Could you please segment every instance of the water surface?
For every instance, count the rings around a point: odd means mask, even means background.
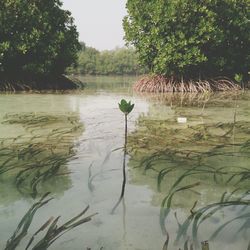
[[[52,216],[60,216],[59,225],[82,211],[86,206],[91,205],[88,214],[97,213],[91,221],[76,228],[64,235],[53,243],[50,249],[105,249],[109,250],[130,249],[154,250],[163,248],[168,233],[169,237],[169,249],[181,249],[187,241],[200,248],[200,242],[208,240],[211,250],[233,249],[246,250],[249,243],[250,229],[249,202],[250,112],[249,93],[224,95],[149,95],[133,93],[131,87],[134,78],[83,78],[88,84],[84,91],[70,94],[30,94],[0,95],[0,119],[1,157],[2,169],[13,166],[9,171],[1,173],[0,182],[0,249],[4,249],[7,241],[13,233],[24,214],[44,193],[49,191],[54,199],[37,211],[27,234],[17,249],[24,249],[28,240],[41,225]],[[129,137],[127,163],[128,180],[124,202],[111,214],[112,209],[119,197],[121,188],[124,134],[123,116],[116,105],[123,97],[135,103],[135,108],[129,117]],[[26,171],[23,180],[15,181],[20,169],[24,170],[32,163],[32,171]],[[218,207],[202,211],[201,216],[197,216],[196,211],[219,202]],[[40,175],[49,170],[50,163],[55,168],[54,174]],[[37,176],[46,176],[34,185],[33,178]],[[5,164],[7,157],[10,152],[14,156]],[[179,118],[185,118],[186,123],[179,123]],[[196,215],[196,225],[192,219],[192,214]],[[60,166],[56,168],[58,161]]]

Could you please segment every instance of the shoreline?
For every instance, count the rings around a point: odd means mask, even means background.
[[[7,78],[0,79],[0,92],[10,92],[23,91],[27,92],[38,91],[61,91],[70,90],[83,89],[85,84],[75,77],[63,75],[58,75],[60,76],[48,76],[38,77],[40,76],[32,77],[27,77],[11,78],[5,77]]]

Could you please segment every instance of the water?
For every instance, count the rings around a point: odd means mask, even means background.
[[[8,163],[4,163],[7,156],[1,153],[1,167],[12,166],[17,167],[0,175],[0,249],[4,249],[7,241],[12,235],[21,219],[30,207],[46,192],[50,191],[53,199],[36,212],[27,234],[16,249],[24,249],[32,235],[51,217],[61,216],[59,226],[81,212],[86,206],[91,205],[86,215],[97,213],[90,221],[66,233],[51,245],[49,249],[81,249],[134,250],[151,250],[162,249],[166,238],[166,230],[169,235],[169,249],[182,249],[187,239],[199,248],[202,241],[209,240],[210,250],[246,250],[250,239],[249,193],[249,170],[250,112],[249,93],[238,95],[187,96],[173,95],[139,95],[132,92],[131,87],[134,78],[83,78],[88,84],[87,88],[81,92],[66,94],[32,94],[0,95],[0,128],[1,148],[7,148],[12,155],[19,154],[19,158],[12,157]],[[119,205],[114,214],[110,213],[118,199],[121,191],[124,132],[123,116],[116,105],[123,98],[130,100],[136,105],[128,120],[129,134],[127,165],[128,179],[124,202]],[[181,234],[184,227],[177,228],[192,214],[201,208],[220,201],[228,199],[228,206],[221,205],[213,214],[211,209],[204,212],[196,238],[194,222],[191,220],[185,236]],[[33,178],[49,170],[49,164],[55,164],[62,159],[62,166],[52,175],[37,183],[34,190]],[[21,169],[25,169],[34,163],[42,170],[38,173],[36,168],[32,168],[18,186],[15,178]],[[231,220],[214,238],[210,239],[219,227]],[[16,116],[25,115],[24,122],[12,122]],[[22,153],[30,143],[34,154]],[[43,235],[43,231],[34,238],[36,243]],[[179,117],[186,118],[186,123],[178,123]],[[168,208],[169,194],[173,194],[169,210]],[[35,124],[30,123],[31,119],[39,121]],[[185,176],[177,183],[180,176]],[[49,114],[50,120],[45,119]],[[166,203],[162,203],[166,196]],[[162,177],[159,183],[160,172]],[[173,242],[180,236],[177,242]]]

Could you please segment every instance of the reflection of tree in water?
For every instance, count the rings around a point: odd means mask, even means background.
[[[73,114],[54,114],[50,115],[43,113],[23,113],[19,114],[7,114],[4,118],[2,124],[7,124],[10,128],[15,125],[15,128],[22,127],[25,129],[25,133],[13,138],[7,137],[1,139],[0,144],[0,170],[1,186],[12,186],[14,194],[18,190],[20,194],[36,197],[39,192],[43,193],[46,191],[61,192],[70,187],[70,181],[67,176],[68,172],[66,165],[69,160],[75,155],[74,144],[75,138],[82,133],[83,129],[78,117]],[[9,196],[11,190],[1,189],[1,197]],[[8,196],[2,193],[4,190],[8,192]]]
[[[170,236],[178,241],[192,239],[195,243],[201,241],[199,237],[202,228],[207,224],[210,229],[205,232],[207,239],[216,239],[224,230],[233,225],[235,235],[239,234],[247,240],[250,226],[250,203],[249,199],[250,191],[249,181],[250,175],[249,163],[250,153],[250,121],[247,115],[247,99],[244,95],[237,100],[236,96],[229,97],[227,101],[216,95],[202,102],[196,100],[196,105],[188,105],[187,98],[167,100],[167,107],[161,97],[158,101],[155,95],[148,115],[139,117],[136,131],[129,136],[129,151],[131,156],[130,165],[136,168],[132,169],[132,180],[139,184],[148,184],[158,191],[156,197],[161,205],[160,222],[163,233],[167,234],[168,229],[174,225],[168,225],[169,216],[176,217],[177,236]],[[181,124],[177,123],[177,118],[181,116],[187,117],[187,123]],[[211,221],[216,221],[215,225]]]

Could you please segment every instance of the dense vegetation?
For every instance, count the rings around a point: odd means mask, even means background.
[[[81,51],[78,54],[78,63],[77,67],[71,67],[68,69],[68,73],[73,74],[77,74],[100,75],[130,75],[141,74],[145,72],[145,69],[139,66],[138,57],[136,53],[134,48],[117,48],[113,50],[98,51],[97,49],[87,46],[83,43],[81,43],[82,47]]]
[[[29,1],[23,0],[5,0],[0,2],[0,71],[2,78],[13,78],[13,75],[19,79],[29,76],[35,78],[39,76],[58,76],[64,73],[66,68],[76,61],[77,57],[77,52],[80,47],[78,40],[78,35],[70,12],[65,10],[61,9],[62,4],[60,0],[33,0]]]
[[[138,0],[127,0],[127,6],[128,14],[124,20],[125,37],[127,41],[135,47],[139,55],[140,63],[149,68],[153,73],[180,78],[203,78],[219,76],[223,75],[231,77],[238,73],[246,77],[250,68],[249,41],[250,43],[250,21],[249,0],[207,0],[203,1],[185,0],[167,0],[169,1],[155,0],[144,1]]]

